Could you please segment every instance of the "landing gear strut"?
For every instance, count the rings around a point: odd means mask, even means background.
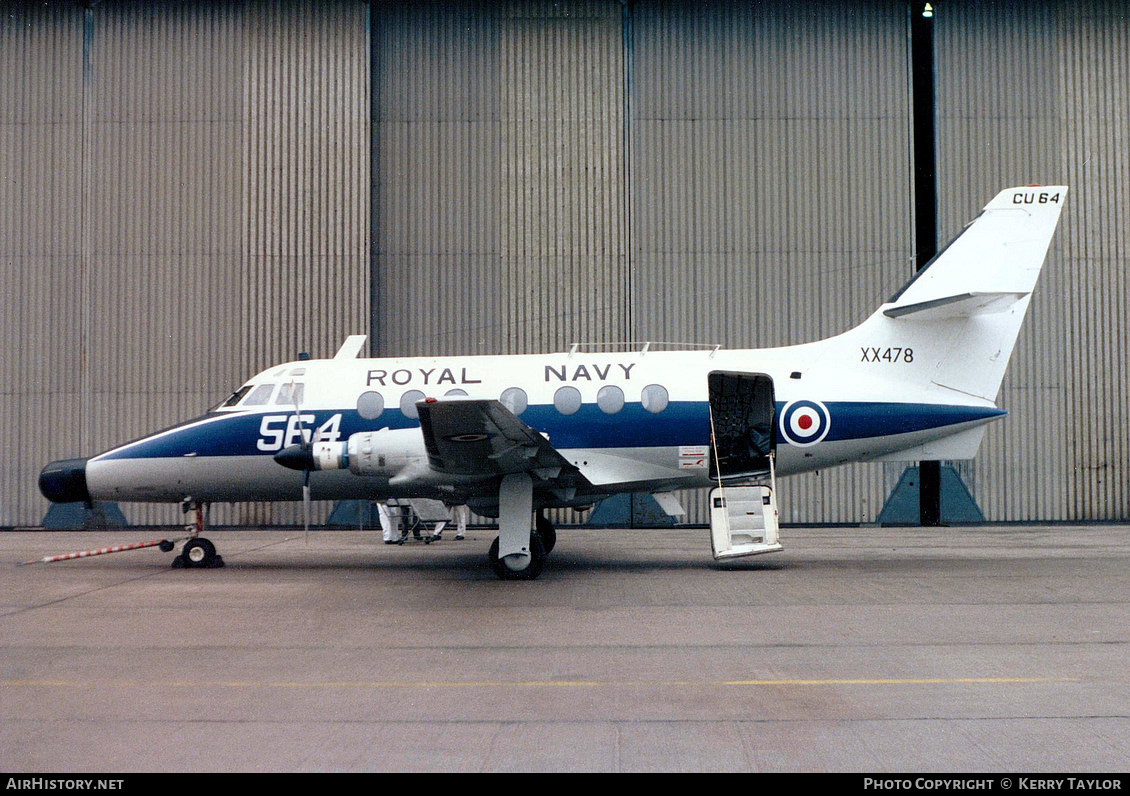
[[[502,478],[499,488],[499,535],[492,544],[488,553],[488,561],[498,577],[505,580],[532,580],[540,574],[547,554],[555,544],[556,535],[552,527],[539,512],[536,531],[531,530],[531,516],[533,509],[533,480],[527,472],[508,474]]]
[[[205,529],[205,509],[202,503],[186,500],[183,505],[183,509],[186,513],[191,510],[195,510],[194,523],[185,526],[185,531],[190,534],[190,538],[186,541],[181,553],[173,559],[172,566],[176,568],[218,568],[224,566],[223,558],[217,553],[214,543],[200,535]]]

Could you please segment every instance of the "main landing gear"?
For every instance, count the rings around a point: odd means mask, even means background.
[[[532,580],[537,578],[543,568],[547,554],[542,541],[537,533],[533,532],[530,536],[528,552],[524,554],[512,554],[500,559],[499,554],[500,537],[496,537],[488,552],[488,559],[492,568],[497,576],[503,580]]]
[[[544,565],[547,554],[552,550],[556,542],[556,531],[540,511],[537,517],[537,530],[532,530],[530,521],[533,499],[533,482],[530,474],[522,472],[503,476],[499,491],[499,535],[492,544],[488,552],[488,561],[497,576],[504,580],[532,580],[538,577]]]
[[[535,531],[540,538],[545,550],[546,555],[554,549],[557,538],[555,528],[544,515],[540,510],[535,517]]]
[[[194,522],[185,526],[186,533],[190,534],[190,538],[185,542],[181,553],[174,558],[172,564],[172,568],[218,568],[224,566],[224,559],[217,553],[214,543],[200,535],[205,529],[205,510],[203,504],[186,500],[183,505],[183,509],[186,513],[191,510],[195,510]],[[161,549],[167,552],[172,550],[172,544],[167,548],[162,544]]]

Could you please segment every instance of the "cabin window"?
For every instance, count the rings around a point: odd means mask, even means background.
[[[577,388],[570,386],[565,386],[560,388],[555,392],[554,399],[554,404],[559,413],[563,415],[571,415],[575,413],[580,409],[582,403],[581,394]]]
[[[641,403],[644,409],[651,413],[660,413],[666,408],[669,402],[669,397],[667,389],[661,385],[656,384],[652,384],[643,388],[641,395]]]
[[[268,404],[275,387],[275,384],[261,384],[254,388],[243,402],[243,406],[259,406]]]
[[[357,402],[357,410],[359,414],[363,419],[370,420],[376,419],[380,417],[384,410],[384,398],[380,393],[373,391],[368,391],[360,395]]]
[[[500,402],[510,411],[516,415],[521,415],[526,409],[528,405],[528,398],[526,393],[522,388],[512,387],[503,391],[500,397]]]
[[[449,390],[445,393],[445,397],[462,396],[467,396],[468,394],[466,391],[460,388],[456,388]]]
[[[607,414],[614,414],[618,412],[623,408],[625,401],[625,397],[622,389],[614,385],[606,385],[599,390],[597,397],[597,404],[601,411]]]
[[[298,383],[290,382],[282,384],[276,397],[275,402],[276,405],[284,405],[290,407],[296,407],[302,404],[304,396],[304,383]]]
[[[400,401],[400,412],[406,417],[412,419],[418,419],[418,411],[416,405],[417,402],[425,398],[424,393],[418,390],[410,390],[403,394]]]

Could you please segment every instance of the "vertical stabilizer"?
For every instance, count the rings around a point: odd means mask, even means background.
[[[871,384],[879,380],[896,388],[899,383],[914,392],[939,390],[984,402],[994,402],[1067,196],[1066,186],[1010,188],[998,194],[949,246],[863,324],[831,340],[821,359],[835,357],[844,362],[856,362],[856,372]]]

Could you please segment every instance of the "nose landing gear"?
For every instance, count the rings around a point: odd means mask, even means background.
[[[180,555],[173,559],[173,568],[216,568],[224,566],[223,558],[216,552],[214,544],[206,538],[197,537],[186,542]]]
[[[186,525],[185,531],[191,535],[184,545],[180,554],[174,558],[172,564],[172,568],[218,568],[224,566],[223,558],[217,553],[214,543],[200,535],[205,529],[205,510],[203,504],[186,499],[182,505],[185,512],[195,509],[195,518],[192,524]]]

